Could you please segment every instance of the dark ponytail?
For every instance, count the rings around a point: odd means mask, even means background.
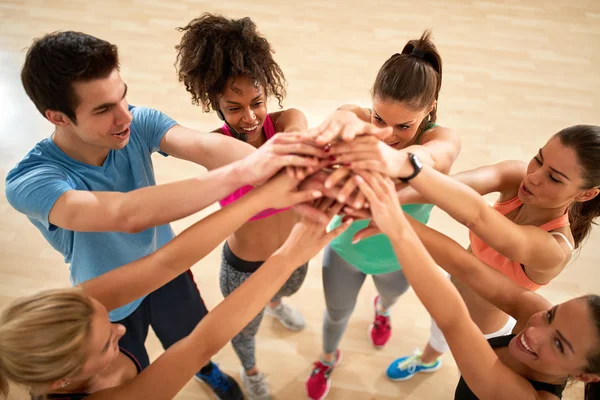
[[[600,343],[600,296],[596,295],[588,295],[583,297],[587,304],[594,324],[596,328],[597,334],[596,343]],[[590,354],[588,356],[588,365],[585,371],[587,373],[596,374],[600,374],[600,345],[597,345],[595,350]],[[585,386],[585,400],[596,400],[600,399],[600,383],[596,382],[594,383],[587,383]]]
[[[425,31],[419,40],[410,40],[404,47],[401,53],[396,53],[385,62],[378,73],[372,90],[373,96],[385,100],[406,103],[415,110],[421,110],[431,105],[433,101],[438,99],[442,81],[442,59],[431,39],[431,31]],[[429,115],[429,119],[423,122],[435,122],[437,118],[435,107]]]
[[[600,126],[588,125],[576,125],[562,130],[555,135],[559,138],[562,144],[574,150],[581,168],[584,185],[582,189],[588,189],[600,186]],[[568,212],[569,214],[570,226],[576,248],[580,246],[584,239],[589,235],[595,218],[600,216],[600,196],[597,196],[589,201],[581,202],[574,202],[570,207]]]

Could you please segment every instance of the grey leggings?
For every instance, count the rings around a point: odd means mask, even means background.
[[[255,352],[255,337],[263,317],[264,308],[239,334],[232,339],[232,345],[242,364],[245,370],[250,370],[256,365]],[[223,296],[227,296],[230,294],[252,275],[253,273],[241,272],[232,267],[222,254],[222,260],[220,272],[220,286]],[[273,298],[272,301],[277,301],[284,297],[288,297],[298,291],[305,279],[307,273],[308,263],[305,263],[296,270]]]
[[[367,275],[340,257],[331,247],[327,246],[324,252],[322,275],[326,304],[326,309],[323,326],[323,353],[332,353],[336,351],[347,326],[350,317],[354,309],[359,292]],[[382,306],[387,309],[395,303],[398,297],[408,289],[409,285],[402,270],[385,274],[371,275],[379,293]]]

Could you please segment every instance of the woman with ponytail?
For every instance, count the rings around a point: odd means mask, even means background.
[[[399,192],[401,203],[433,203],[470,229],[471,250],[477,258],[506,276],[519,286],[534,291],[549,283],[562,271],[569,261],[574,250],[581,247],[591,229],[594,219],[600,216],[600,126],[576,125],[562,130],[553,136],[528,164],[518,161],[507,161],[465,172],[449,177],[426,165],[418,175],[409,181],[411,187]],[[515,320],[464,284],[461,279],[453,277],[453,281],[464,299],[472,319],[488,339],[509,334],[514,328]],[[441,330],[433,322],[430,340],[423,353],[397,359],[388,367],[388,378],[395,380],[409,379],[417,372],[430,372],[429,366],[439,364],[438,357],[449,348]],[[410,155],[392,177],[405,177],[414,174],[418,155]],[[491,207],[481,195],[500,192],[497,203]],[[360,161],[352,164],[351,168],[384,169],[374,164],[366,166]],[[357,236],[357,241],[376,232],[369,228]]]
[[[450,238],[414,220],[402,212],[391,180],[378,172],[358,171],[359,176],[355,178],[369,202],[369,211],[366,216],[371,217],[375,225],[372,229],[389,236],[406,276],[418,298],[445,335],[457,365],[462,374],[454,394],[454,400],[557,400],[562,398],[563,391],[569,380],[588,383],[588,400],[597,398],[591,397],[596,386],[589,385],[600,380],[600,296],[591,294],[571,299],[555,306],[542,296],[523,287],[498,270],[491,268]],[[439,271],[438,265],[482,298],[512,316],[517,321],[513,332],[487,340],[472,319],[463,298],[456,289]],[[430,176],[425,169],[416,168],[414,181],[426,182]]]
[[[460,150],[459,136],[450,129],[437,125],[438,97],[442,81],[442,61],[429,32],[425,32],[420,39],[408,41],[401,52],[393,55],[381,66],[372,89],[372,108],[364,108],[354,105],[343,105],[311,133],[319,145],[333,144],[329,147],[330,160],[335,164],[345,157],[375,148],[380,150],[380,155],[389,161],[391,170],[397,153],[402,149],[420,154],[425,162],[443,173],[448,173]],[[307,383],[308,396],[312,399],[323,399],[329,390],[331,371],[342,360],[338,346],[354,308],[359,291],[368,274],[372,276],[379,294],[374,300],[374,320],[369,330],[369,339],[377,349],[383,347],[391,336],[389,309],[409,287],[388,238],[382,234],[353,245],[353,235],[367,225],[369,221],[358,221],[326,248],[323,263],[323,283],[327,308],[323,325],[323,353],[315,364]],[[350,170],[340,166],[329,179],[336,180],[334,186],[342,186],[337,199],[360,208],[365,197],[352,195],[356,187],[354,180],[348,178]],[[404,210],[422,223],[427,223],[432,205],[407,205]],[[331,225],[338,226],[341,220],[337,217]]]

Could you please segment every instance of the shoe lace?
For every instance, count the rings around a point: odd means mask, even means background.
[[[223,372],[217,369],[218,368],[213,367],[213,372],[211,378],[213,388],[220,391],[225,392],[231,387],[231,383],[226,375],[222,373]]]
[[[313,377],[317,377],[320,381],[324,381],[327,379],[327,375],[328,373],[331,369],[332,368],[324,364],[320,361],[318,361],[314,363],[314,367],[313,371],[311,375]]]
[[[375,319],[375,321],[373,325],[375,329],[380,330],[380,329],[385,330],[389,330],[390,328],[389,317],[388,317],[381,315],[377,315]]]
[[[254,379],[250,380],[250,384],[252,392],[256,395],[259,396],[265,396],[269,394],[269,393],[266,376],[262,375],[259,376],[261,377]]]
[[[405,360],[401,362],[397,366],[399,370],[406,370],[411,373],[413,373],[416,369],[416,368],[421,362],[420,360],[421,352],[418,348],[411,357],[409,357]]]

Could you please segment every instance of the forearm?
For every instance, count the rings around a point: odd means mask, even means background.
[[[197,222],[161,248],[145,257],[128,264],[85,282],[80,285],[88,295],[97,299],[109,310],[115,309],[156,290],[187,270],[208,254],[249,219],[263,208],[264,200],[254,191],[230,205],[212,214]]]
[[[162,399],[171,399],[188,381],[203,366],[259,313],[282,286],[292,273],[296,264],[289,257],[285,257],[275,252],[263,265],[207,315],[203,318],[190,335],[172,346],[122,390],[119,394],[125,396],[129,394],[140,399],[151,398]]]
[[[162,225],[181,219],[197,212],[225,197],[245,184],[243,172],[239,171],[235,163],[209,172],[200,177],[140,189],[123,194],[118,202],[117,221],[122,221],[126,231],[134,233],[142,231],[151,227]]]
[[[402,204],[426,204],[427,202],[424,196],[411,187],[406,184],[401,183],[395,185],[398,197],[399,202]]]
[[[417,155],[423,164],[429,166],[438,171],[440,171],[440,163],[438,159],[436,159],[440,157],[434,157],[431,153],[427,147],[420,145],[412,145],[398,151],[404,153],[402,154],[411,153]],[[446,167],[443,164],[442,167]]]
[[[417,221],[411,217],[407,216],[408,221],[429,253],[437,264],[455,278],[470,288],[485,300],[511,315],[515,316],[519,313],[515,305],[518,298],[529,291],[518,286],[501,273],[482,262],[451,238]]]
[[[415,178],[410,181],[411,187],[421,194],[427,203],[431,203],[436,205],[460,223],[469,227],[479,222],[483,214],[491,208],[488,204],[476,191],[452,178],[439,172],[428,166],[424,166],[422,170]]]
[[[441,274],[434,261],[410,225],[406,220],[396,236],[390,236],[394,250],[403,269],[404,274],[418,297],[431,316],[442,330],[462,320],[470,318],[467,309],[457,290],[445,276]]]
[[[300,263],[293,260],[291,256],[276,252],[255,272],[240,286],[229,295],[215,308],[202,321],[190,336],[190,340],[196,342],[195,347],[202,343],[208,358],[224,346],[256,316],[282,287]]]

